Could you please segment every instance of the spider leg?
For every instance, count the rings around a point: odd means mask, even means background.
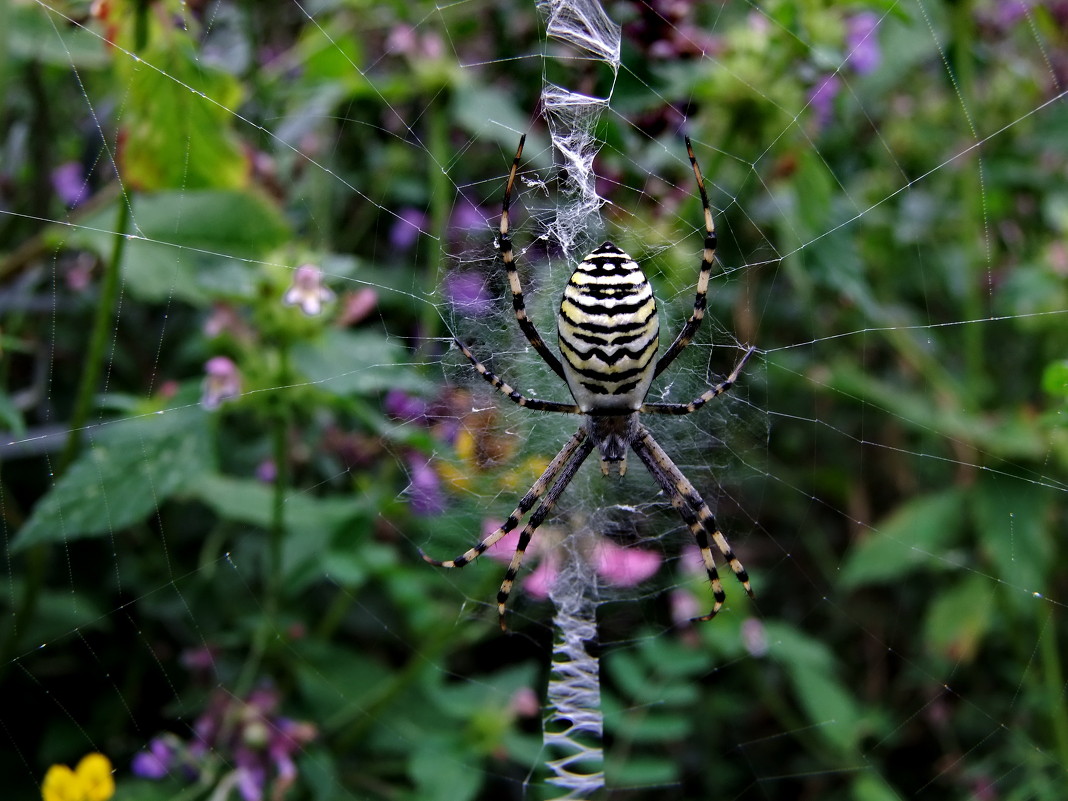
[[[730,390],[738,379],[746,363],[755,351],[756,347],[750,347],[728,377],[720,383],[689,403],[652,403],[643,404],[640,408],[640,413],[682,415],[691,413],[699,409],[708,402]]]
[[[535,531],[539,527],[553,507],[559,496],[569,484],[580,466],[592,451],[594,446],[591,440],[585,439],[580,441],[567,462],[561,469],[548,492],[522,531],[516,548],[504,577],[497,596],[499,624],[502,631],[508,631],[505,618],[506,604],[509,597],[528,545]]]
[[[709,534],[750,597],[754,596],[747,572],[718,528],[714,515],[689,481],[645,427],[641,426],[632,447],[654,478],[660,485],[691,530],[699,548],[712,588],[715,604],[709,614],[693,619],[697,621],[708,621],[719,612],[725,600],[725,596],[709,543]]]
[[[566,380],[562,364],[558,358],[549,348],[526,313],[524,294],[515,264],[513,248],[509,231],[509,212],[512,192],[526,137],[525,133],[521,138],[509,174],[503,201],[498,243],[502,261],[506,269],[511,292],[515,317],[520,328],[531,345],[551,369],[562,379]]]
[[[674,341],[657,363],[654,373],[654,377],[658,376],[679,354],[692,340],[704,317],[707,304],[707,291],[717,245],[717,238],[703,177],[695,156],[690,139],[686,137],[687,152],[698,186],[703,207],[705,227],[705,239],[693,311],[687,322]]]
[[[520,393],[491,371],[458,339],[454,339],[454,342],[480,375],[492,386],[518,405],[527,408],[539,411],[580,414],[581,410],[577,405],[527,398]]]
[[[426,562],[436,566],[449,568],[462,567],[478,557],[516,527],[521,519],[556,480],[571,458],[585,446],[593,447],[586,442],[588,435],[586,430],[583,426],[567,442],[542,474],[523,497],[516,508],[501,526],[483,540],[460,556],[450,560],[436,560],[429,556],[420,548],[419,553]]]

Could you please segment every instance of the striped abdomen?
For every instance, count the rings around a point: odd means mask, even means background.
[[[585,258],[575,269],[564,291],[558,317],[558,335],[564,370],[573,398],[584,412],[621,409],[636,410],[641,406],[653,377],[658,340],[659,323],[652,288],[638,264],[610,242],[605,242]]]

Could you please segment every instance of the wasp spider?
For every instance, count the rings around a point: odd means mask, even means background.
[[[714,516],[694,487],[640,421],[640,414],[686,415],[731,389],[755,348],[749,348],[728,377],[689,403],[649,403],[645,400],[652,381],[669,366],[692,339],[704,317],[708,285],[716,248],[716,235],[703,178],[688,137],[685,144],[702,200],[706,236],[692,314],[666,352],[657,359],[659,324],[652,287],[636,261],[609,241],[604,242],[577,265],[564,291],[557,318],[560,359],[550,350],[527,315],[509,231],[509,206],[525,140],[523,136],[513,160],[504,195],[498,245],[508,277],[516,321],[532,347],[569,388],[574,404],[527,398],[482,364],[466,345],[457,338],[455,344],[483,378],[519,406],[538,411],[584,415],[584,423],[559,452],[500,528],[456,559],[441,561],[421,554],[432,565],[451,568],[468,564],[521,524],[521,519],[540,502],[522,530],[497,598],[500,626],[505,629],[505,606],[529,542],[585,459],[597,448],[603,473],[607,476],[612,468],[624,476],[628,448],[633,450],[688,525],[700,549],[714,597],[714,607],[695,621],[709,620],[719,612],[726,598],[709,544],[713,541],[749,595],[753,595],[746,571],[719,530]]]

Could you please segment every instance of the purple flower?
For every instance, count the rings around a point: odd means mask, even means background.
[[[425,418],[429,407],[426,402],[416,397],[410,395],[399,389],[393,389],[388,392],[384,401],[384,406],[386,413],[395,418],[409,422],[413,422]]]
[[[426,214],[414,208],[407,207],[400,210],[396,216],[389,237],[390,243],[395,249],[406,250],[413,247],[427,221]]]
[[[75,161],[69,161],[58,166],[52,171],[51,180],[54,191],[67,207],[74,207],[85,201],[90,194],[82,165]]]
[[[841,88],[841,81],[837,74],[829,74],[820,79],[809,91],[808,102],[813,111],[817,127],[822,128],[826,126],[832,116],[834,101]]]
[[[482,276],[473,272],[451,273],[445,277],[443,289],[446,299],[461,315],[472,317],[482,317],[490,313],[495,307],[494,299],[486,289]]]
[[[1003,30],[1012,26],[1027,16],[1030,10],[1030,3],[1025,0],[999,0],[995,3],[994,14],[995,22]]]
[[[156,780],[168,775],[215,784],[215,797],[228,798],[235,787],[243,801],[264,801],[266,788],[270,782],[272,800],[281,799],[297,777],[297,767],[293,757],[308,743],[315,739],[318,733],[313,724],[294,721],[276,714],[282,698],[272,686],[264,686],[252,691],[246,699],[237,698],[221,690],[214,693],[204,711],[193,724],[193,737],[187,742],[170,733],[151,740],[148,750],[135,755],[132,766],[135,775]],[[232,765],[230,769],[220,775],[220,765]]]
[[[853,71],[859,75],[865,75],[874,71],[881,62],[881,50],[876,33],[880,19],[874,12],[866,11],[851,16],[846,23],[846,46],[848,53],[846,60]]]
[[[237,789],[244,801],[262,801],[264,788],[266,781],[266,771],[254,765],[239,765],[235,772]]]
[[[150,779],[160,779],[168,775],[172,770],[176,753],[176,747],[165,737],[154,737],[149,743],[148,750],[139,752],[134,757],[131,763],[131,769],[134,774],[140,777]]]
[[[213,410],[219,407],[222,402],[238,397],[241,392],[241,383],[240,374],[236,365],[232,360],[224,356],[210,358],[205,365],[205,377],[203,385],[201,400],[201,406],[208,410]]]
[[[276,480],[278,471],[275,462],[271,459],[265,459],[258,464],[255,470],[255,476],[257,480],[263,483],[272,483]]]
[[[408,458],[410,474],[410,484],[408,490],[410,498],[410,503],[413,513],[419,516],[429,516],[438,514],[445,509],[445,501],[441,486],[441,480],[438,474],[431,465],[429,459],[421,454],[411,454]]]
[[[460,202],[454,208],[450,222],[450,227],[464,231],[483,230],[490,215],[466,198],[461,198]]]
[[[288,288],[283,297],[283,304],[289,306],[299,306],[303,313],[308,316],[315,316],[321,313],[324,303],[331,301],[334,297],[334,293],[322,284],[323,272],[316,265],[305,264],[298,267],[294,272],[292,285]]]

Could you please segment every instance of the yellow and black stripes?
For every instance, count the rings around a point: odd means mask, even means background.
[[[640,413],[667,414],[679,415],[692,413],[700,408],[706,403],[730,390],[734,385],[746,363],[755,351],[756,347],[750,347],[743,356],[730,375],[722,382],[704,393],[689,403],[646,403],[639,409]]]
[[[709,543],[709,535],[750,597],[754,596],[747,572],[718,528],[714,515],[692,485],[644,426],[639,426],[632,448],[671,501],[691,531],[700,550],[706,571],[711,584],[714,598],[714,608],[707,614],[693,620],[706,621],[717,615],[725,600],[725,596]]]
[[[529,543],[586,458],[597,449],[604,474],[614,465],[621,478],[625,474],[627,450],[635,451],[691,531],[700,550],[715,602],[711,612],[694,620],[709,620],[722,609],[726,597],[711,548],[715,545],[751,597],[752,591],[747,573],[719,528],[709,507],[638,418],[641,413],[680,415],[692,413],[732,388],[755,349],[749,348],[728,377],[689,403],[644,403],[651,383],[691,341],[704,316],[708,286],[716,248],[716,235],[703,178],[688,138],[687,151],[701,196],[706,234],[693,313],[667,351],[657,360],[659,325],[653,289],[637,263],[609,241],[602,244],[575,268],[563,293],[557,318],[560,358],[550,350],[527,315],[509,231],[511,198],[526,137],[522,138],[513,160],[504,196],[498,245],[508,278],[516,320],[531,346],[554,372],[566,381],[575,403],[563,403],[527,398],[483,365],[460,340],[455,343],[485,381],[518,405],[538,411],[585,414],[585,424],[572,436],[498,529],[453,560],[438,561],[419,551],[428,563],[448,568],[465,566],[518,527],[530,510],[496,598],[501,627],[505,628],[505,608]]]
[[[516,528],[523,517],[540,499],[541,503],[535,511],[523,529],[497,596],[500,628],[506,630],[505,615],[506,603],[521,565],[527,547],[534,533],[554,506],[560,495],[573,478],[577,470],[593,450],[594,444],[589,438],[585,425],[576,432],[522,499],[517,507],[501,526],[483,540],[460,556],[450,560],[435,560],[420,549],[420,554],[425,561],[436,566],[450,568],[462,567],[475,559]]]
[[[477,358],[463,342],[458,339],[454,338],[454,342],[480,375],[492,386],[518,405],[532,410],[562,413],[581,414],[580,408],[576,405],[527,398],[490,370]]]
[[[693,311],[689,319],[672,344],[658,361],[653,374],[654,378],[662,372],[692,340],[704,317],[707,304],[707,292],[711,270],[713,266],[717,244],[717,237],[702,173],[696,159],[689,136],[686,142],[688,156],[699,189],[703,210],[706,234]]]
[[[497,245],[507,273],[512,298],[514,314],[521,331],[546,363],[561,379],[565,378],[563,367],[556,355],[548,348],[533,322],[526,314],[524,294],[515,264],[513,248],[509,231],[511,196],[526,138],[522,135],[509,174],[503,201],[501,220]]]
[[[584,412],[618,409],[636,410],[641,404],[652,378],[652,366],[658,345],[659,321],[651,285],[636,262],[610,242],[605,242],[577,266],[564,290],[558,317],[558,340],[568,384],[577,403]]]
[[[539,527],[554,506],[560,495],[570,483],[578,469],[593,450],[595,443],[585,436],[585,430],[579,430],[561,453],[568,453],[567,461],[560,468],[548,491],[522,531],[515,551],[507,569],[497,596],[499,623],[502,632],[507,630],[505,615],[506,605],[523,560],[527,548],[535,530]]]

